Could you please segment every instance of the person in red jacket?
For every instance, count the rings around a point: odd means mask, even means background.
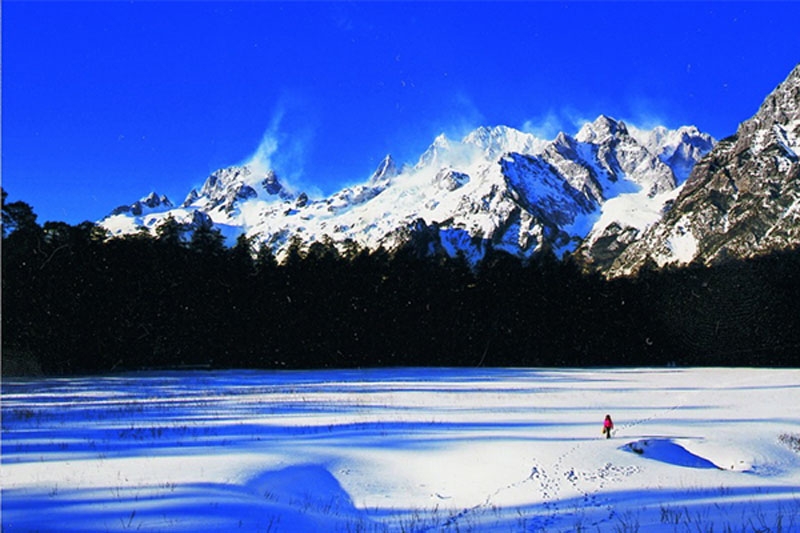
[[[605,434],[607,439],[611,437],[611,431],[613,430],[614,426],[612,419],[611,419],[610,415],[606,415],[603,424],[603,434]]]

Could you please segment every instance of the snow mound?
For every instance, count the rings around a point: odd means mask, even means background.
[[[673,465],[692,468],[705,469],[719,469],[719,467],[707,459],[694,454],[679,444],[667,438],[655,438],[651,439],[644,439],[628,443],[619,449],[634,453],[650,459]]]
[[[333,509],[339,512],[355,513],[356,511],[350,496],[342,487],[334,476],[323,466],[310,464],[289,466],[280,470],[266,471],[249,482],[248,487],[259,495],[263,495],[268,500],[295,506],[301,505],[305,510],[312,509],[329,511]]]

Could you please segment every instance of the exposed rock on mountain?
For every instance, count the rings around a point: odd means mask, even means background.
[[[608,273],[613,276],[635,273],[646,263],[653,262],[657,265],[684,264],[694,261],[710,264],[730,258],[744,258],[794,246],[800,241],[800,103],[800,64],[768,97],[754,116],[740,125],[735,135],[720,141],[714,149],[695,166],[689,178],[662,219],[612,261]],[[676,150],[668,158],[680,161],[691,142]]]
[[[157,193],[153,192],[151,194],[137,201],[132,204],[118,207],[112,211],[112,215],[119,215],[128,214],[134,216],[140,216],[149,210],[169,208],[173,207],[172,202],[164,195],[159,196]]]
[[[211,174],[199,191],[192,191],[179,209],[168,206],[150,213],[116,212],[100,222],[114,234],[128,233],[141,226],[154,229],[168,216],[188,224],[194,211],[203,211],[232,242],[241,232],[272,248],[279,258],[294,237],[307,245],[317,242],[393,250],[406,245],[431,253],[464,254],[472,263],[481,259],[489,249],[501,250],[526,258],[548,249],[560,255],[574,251],[588,235],[598,236],[588,253],[609,240],[608,231],[622,230],[607,249],[639,234],[626,228],[639,227],[630,212],[618,211],[613,218],[604,206],[623,198],[630,206],[643,198],[651,209],[673,191],[685,169],[710,148],[714,140],[695,129],[632,131],[622,122],[603,116],[581,128],[575,138],[563,133],[550,142],[508,127],[478,128],[458,142],[440,134],[414,165],[400,168],[390,156],[385,157],[367,181],[318,199],[289,192],[271,169],[266,171],[254,165],[226,168]]]
[[[183,205],[185,207],[196,206],[208,211],[220,208],[227,213],[233,210],[238,203],[265,195],[278,197],[282,199],[288,199],[292,197],[285,191],[274,171],[268,170],[264,176],[257,176],[249,166],[231,167],[216,171],[207,178],[199,193],[193,190],[189,195]]]

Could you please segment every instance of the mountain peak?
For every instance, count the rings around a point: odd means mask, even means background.
[[[601,115],[591,123],[587,122],[580,130],[575,138],[580,142],[599,144],[605,142],[610,138],[628,134],[628,129],[624,122],[616,120],[605,115]]]
[[[387,154],[379,164],[369,180],[369,184],[374,184],[386,182],[392,178],[398,175],[399,171],[395,162],[391,155]]]
[[[800,64],[798,64],[784,81],[780,83],[764,101],[753,118],[741,124],[737,133],[740,137],[751,135],[757,129],[771,128],[776,125],[787,132],[797,140],[800,135]],[[763,139],[754,139],[757,143]]]
[[[553,145],[557,147],[564,147],[568,148],[573,149],[575,144],[575,139],[569,135],[564,132],[560,132],[552,142]]]
[[[168,207],[172,207],[172,202],[164,195],[159,195],[154,191],[147,196],[141,199],[140,202],[144,205],[148,207],[153,208],[161,206]]]
[[[660,266],[673,263],[684,264],[694,261],[709,264],[733,258],[746,258],[797,245],[800,240],[800,129],[800,65],[763,102],[755,115],[740,124],[736,134],[721,141],[693,167],[689,177],[666,215],[617,258],[607,274],[612,276],[634,273],[644,264],[651,260]]]
[[[530,155],[543,152],[548,142],[531,134],[503,125],[497,125],[492,127],[481,126],[465,136],[462,143],[476,147],[482,151],[487,159],[494,159],[508,152],[512,152]]]
[[[462,142],[483,143],[487,143],[493,139],[506,138],[514,134],[521,133],[514,129],[504,125],[496,125],[494,126],[480,126],[466,135],[462,141]]]
[[[145,211],[161,208],[166,209],[173,207],[172,202],[164,195],[158,195],[155,191],[131,204],[127,205],[119,206],[112,211],[112,215],[126,214],[130,214],[134,216],[140,216],[145,213]]]
[[[183,206],[196,205],[208,210],[220,208],[226,213],[230,213],[238,203],[252,199],[259,199],[267,201],[284,200],[291,199],[292,195],[284,188],[274,170],[270,169],[266,170],[249,165],[228,167],[214,172],[208,177],[198,193],[190,193]]]
[[[428,148],[420,157],[418,162],[415,168],[420,168],[434,164],[439,164],[444,155],[451,149],[452,143],[445,133],[441,133],[435,138],[433,142]]]
[[[444,133],[440,133],[440,134],[436,136],[433,142],[433,145],[438,146],[449,146],[450,142],[450,141],[446,134]]]

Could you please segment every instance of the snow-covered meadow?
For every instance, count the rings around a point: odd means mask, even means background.
[[[247,371],[144,373],[82,378],[7,380],[2,383],[2,531],[184,531],[188,532],[267,531],[795,531],[800,531],[800,369],[386,369],[370,370],[285,372]],[[601,438],[601,423],[608,412],[617,425],[613,439]]]

